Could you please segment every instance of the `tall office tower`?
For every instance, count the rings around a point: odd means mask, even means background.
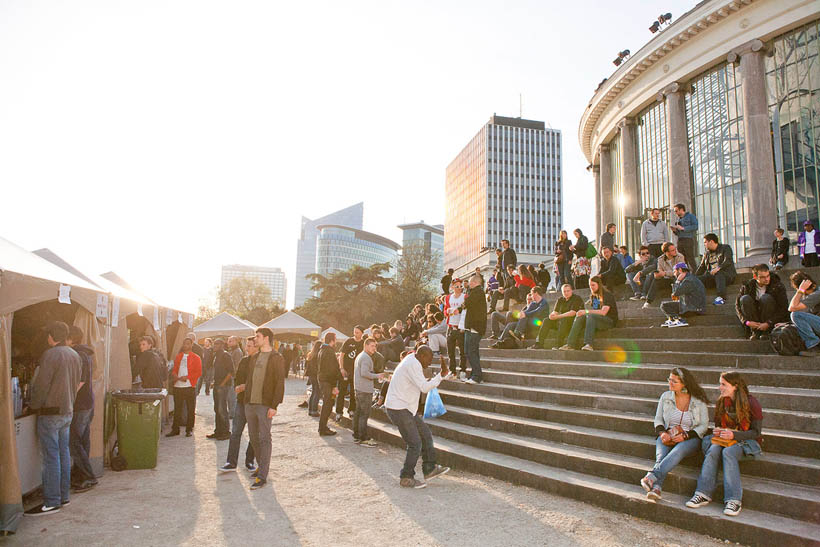
[[[545,127],[544,122],[493,115],[446,169],[446,227],[444,261],[445,268],[455,268],[458,274],[495,261],[494,249],[500,246],[501,239],[509,239],[521,262],[537,262],[553,254],[553,243],[563,227],[561,131]]]
[[[311,289],[312,282],[304,277],[309,274],[316,273],[316,242],[318,234],[317,226],[328,224],[333,224],[361,230],[363,225],[363,201],[347,208],[335,212],[314,220],[302,216],[300,238],[297,243],[297,252],[294,308],[299,306],[314,295]]]
[[[232,264],[234,265],[222,265],[221,286],[225,287],[232,279],[246,277],[260,282],[270,289],[273,300],[277,302],[280,306],[284,308],[286,304],[287,287],[286,276],[284,271],[277,267],[269,267],[255,266]]]
[[[429,225],[421,221],[420,222],[404,224],[398,226],[403,232],[402,248],[405,250],[418,245],[424,249],[425,257],[429,260],[435,256],[436,262],[436,272],[442,272],[444,259],[444,225]],[[434,285],[438,287],[438,277]]]
[[[373,233],[338,225],[321,225],[317,227],[319,233],[316,246],[316,272],[325,276],[341,271],[345,271],[356,265],[366,268],[378,263],[390,263],[391,267],[385,275],[391,277],[395,272],[395,265],[398,255],[398,251],[401,247],[393,241]]]

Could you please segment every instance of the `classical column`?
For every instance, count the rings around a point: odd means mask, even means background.
[[[745,145],[747,172],[747,187],[749,230],[749,246],[747,256],[767,256],[770,252],[771,232],[777,225],[777,204],[773,153],[765,77],[765,53],[764,44],[759,40],[753,40],[729,54],[728,61],[733,64],[740,58],[740,65]]]
[[[659,95],[659,100],[665,99],[666,129],[669,185],[670,197],[670,211],[675,204],[680,203],[684,204],[687,211],[693,211],[692,196],[692,182],[689,158],[684,86],[674,83],[665,88]]]
[[[603,229],[601,225],[601,193],[600,170],[600,165],[593,165],[592,170],[594,181],[594,195],[595,199],[594,224],[594,234],[588,236],[590,240],[595,239],[602,233]]]
[[[602,145],[599,147],[600,169],[600,192],[599,196],[600,206],[600,211],[599,215],[600,223],[599,232],[594,235],[596,239],[602,234],[608,223],[616,222],[614,214],[613,189],[614,181],[612,177],[611,160],[610,150],[608,145]]]
[[[623,199],[625,216],[640,217],[644,214],[640,202],[640,190],[638,176],[637,155],[637,128],[634,118],[625,118],[617,124],[621,131],[620,149],[621,155],[620,159],[622,186],[624,195],[618,199]]]

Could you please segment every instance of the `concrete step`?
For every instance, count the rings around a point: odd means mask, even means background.
[[[672,367],[668,365],[648,364],[634,365],[611,363],[563,361],[562,360],[510,359],[496,357],[482,360],[482,368],[495,370],[527,373],[556,374],[593,377],[630,379],[665,382]],[[744,369],[743,373],[750,385],[803,388],[810,389],[820,389],[820,371],[796,371],[769,369]],[[723,369],[716,366],[693,366],[688,368],[702,385],[717,384]]]
[[[546,402],[513,399],[482,393],[449,390],[443,385],[439,391],[446,406],[485,411],[507,416],[518,417],[609,431],[645,435],[651,435],[654,430],[653,424],[654,410],[650,413],[641,413],[565,406]],[[767,425],[763,430],[764,445],[766,452],[809,458],[816,458],[820,451],[820,434],[780,430],[771,428]]]
[[[540,489],[634,516],[664,523],[716,537],[749,545],[817,545],[817,539],[820,535],[820,525],[750,508],[744,510],[736,517],[723,516],[721,503],[714,503],[698,510],[689,510],[684,504],[691,494],[664,493],[662,502],[657,503],[646,500],[643,490],[634,482],[633,484],[542,464],[527,458],[497,452],[490,449],[439,436],[435,440],[438,463]],[[372,436],[378,440],[404,447],[403,442],[396,427],[386,422],[372,421],[369,428]],[[522,454],[527,454],[530,448],[537,448],[540,443],[531,442],[517,449]]]
[[[512,417],[496,413],[449,405],[443,418],[463,425],[540,439],[612,453],[641,458],[653,462],[655,457],[656,435],[640,435],[580,426],[576,426],[527,418]],[[765,452],[759,459],[744,463],[744,475],[754,476],[809,486],[820,486],[820,460],[813,458],[798,457]],[[682,462],[692,471],[697,473],[702,462],[702,456],[698,453]]]
[[[725,339],[746,340],[744,327],[737,322],[733,325],[723,325],[701,326],[694,324],[688,327],[669,328],[660,326],[660,322],[650,326],[634,327],[622,327],[620,321],[618,327],[598,333],[595,338],[604,339],[614,338],[635,339],[645,339],[660,338],[674,341],[698,339]]]
[[[736,354],[741,353],[764,354],[776,355],[773,350],[768,340],[729,339],[714,338],[705,338],[700,340],[690,349],[714,354],[721,353]],[[592,344],[596,350],[637,351],[652,351],[671,350],[680,351],[679,347],[672,347],[677,341],[673,338],[640,338],[636,339],[619,337],[611,338],[604,338],[600,336]],[[658,336],[677,336],[674,331],[685,330],[690,327],[679,327],[675,329],[658,329]],[[482,339],[480,348],[489,348],[494,342],[489,339]]]
[[[698,343],[692,352],[648,350],[642,351],[636,347],[604,349],[590,352],[580,351],[546,350],[521,349],[517,350],[499,350],[488,348],[482,348],[480,354],[482,359],[490,360],[496,357],[511,358],[558,360],[582,362],[606,362],[620,364],[665,364],[671,366],[713,366],[729,369],[759,369],[818,370],[817,358],[794,356],[787,357],[774,354],[763,354],[740,352],[734,354],[705,352]]]
[[[572,389],[521,386],[488,382],[476,385],[467,384],[457,381],[444,381],[443,388],[447,390],[483,394],[530,401],[542,402],[567,406],[622,412],[627,412],[654,415],[657,405],[658,390],[652,397],[633,396],[614,393],[602,393],[598,391],[583,391]],[[788,410],[770,409],[764,405],[765,427],[814,433],[820,433],[820,413]]]
[[[657,313],[637,313],[632,317],[621,317],[618,322],[618,328],[656,327],[667,318],[659,309],[654,309],[648,310]],[[689,328],[719,326],[736,326],[740,324],[738,319],[734,315],[720,314],[713,314],[711,315],[704,315],[691,318],[690,324]]]

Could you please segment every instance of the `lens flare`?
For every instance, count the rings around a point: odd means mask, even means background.
[[[534,321],[534,325],[538,327],[540,327],[543,323],[543,321],[539,319],[537,319]]]
[[[622,346],[615,344],[610,345],[605,348],[605,360],[610,363],[615,364],[629,364],[630,366],[623,369],[617,373],[618,375],[629,376],[631,371],[635,369],[641,362],[641,353],[637,343],[631,340],[625,342]]]

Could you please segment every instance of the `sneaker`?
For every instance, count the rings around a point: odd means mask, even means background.
[[[354,437],[353,441],[355,445],[356,444],[360,444],[361,443],[361,439],[360,441],[359,439]]]
[[[741,511],[741,502],[735,501],[729,501],[725,503],[724,514],[730,516],[737,516]]]
[[[491,334],[489,337],[490,340],[498,340],[498,336],[494,334]]]
[[[677,319],[670,319],[668,318],[667,320],[663,322],[660,326],[663,327],[669,327],[669,325]]]
[[[540,345],[537,343],[534,344],[529,346],[528,345],[527,349],[532,350],[538,350],[542,349]]]
[[[211,439],[216,439],[221,435],[218,435],[215,431],[214,433],[206,435],[206,438]]]
[[[661,491],[660,487],[656,486],[655,486],[647,493],[646,497],[647,499],[652,501],[656,501],[661,499]]]
[[[25,515],[32,516],[39,516],[49,514],[56,513],[60,511],[60,507],[51,507],[42,505],[35,508],[25,511]]]
[[[574,350],[574,348],[567,344],[566,344],[557,349],[566,351],[567,350]]]
[[[631,301],[639,301],[642,299],[641,295],[637,294],[631,297],[630,298]]]
[[[640,299],[643,300],[647,300],[647,296],[645,295],[641,295]]]
[[[800,351],[798,355],[806,357],[815,357],[820,355],[820,344],[814,346],[803,351]]]
[[[580,348],[583,351],[594,351],[594,349],[590,344],[586,344]]]
[[[70,505],[70,500],[66,500],[61,503],[61,507],[65,507],[69,505]]]
[[[650,303],[647,301],[642,305],[641,309],[649,309],[652,307]]]
[[[467,375],[465,371],[459,372],[458,379],[463,381],[467,379]]]
[[[309,412],[308,416],[309,415],[311,417],[319,417],[320,415],[320,413],[318,412]]]
[[[190,431],[186,431],[185,435],[186,437],[190,437],[192,436],[192,432]]]
[[[225,464],[219,468],[219,472],[224,473],[225,473],[237,470],[237,466],[229,463]]]
[[[645,477],[641,479],[640,483],[646,492],[648,492],[655,486],[656,479],[652,473],[648,473]]]
[[[254,470],[254,472],[250,475],[252,479],[258,477],[258,470]]]
[[[92,483],[91,481],[85,481],[80,484],[75,486],[71,489],[76,493],[82,493],[88,491],[93,488],[96,484],[96,482]]]
[[[418,489],[425,488],[427,483],[419,481],[414,478],[402,478],[400,481],[400,486],[410,488]]]
[[[254,490],[258,489],[262,487],[266,484],[266,480],[256,477],[254,481],[250,486],[250,490]]]
[[[306,401],[304,401],[298,405],[298,408],[307,408],[308,406],[308,402]]]
[[[429,480],[438,476],[444,475],[450,471],[450,467],[445,467],[437,464],[433,470],[428,473],[424,475],[425,481],[429,481]]]
[[[715,298],[713,302],[713,305],[721,305],[725,304],[725,302],[723,298],[719,296]]]
[[[248,472],[255,473],[257,470],[257,468],[255,464],[251,463],[247,463],[246,462],[245,467]]]
[[[328,429],[321,431],[319,431],[319,435],[322,436],[333,436],[337,434],[338,433],[334,430]]]
[[[176,430],[178,431],[172,431],[166,434],[166,437],[171,437],[180,435],[180,431]]]
[[[687,323],[684,319],[678,318],[678,319],[674,321],[668,325],[669,328],[680,327],[684,327],[688,326],[688,321]]]
[[[342,420],[343,416],[343,414],[341,413],[335,413],[333,419],[335,420],[333,421],[339,422]]]
[[[699,508],[706,505],[710,503],[711,500],[700,494],[695,494],[690,500],[685,503],[686,507],[693,508]]]
[[[474,379],[470,378],[468,378],[464,380],[464,383],[474,385],[478,383]]]
[[[361,446],[370,447],[374,447],[378,446],[378,443],[371,439],[365,439],[367,440],[360,441],[358,444]]]

